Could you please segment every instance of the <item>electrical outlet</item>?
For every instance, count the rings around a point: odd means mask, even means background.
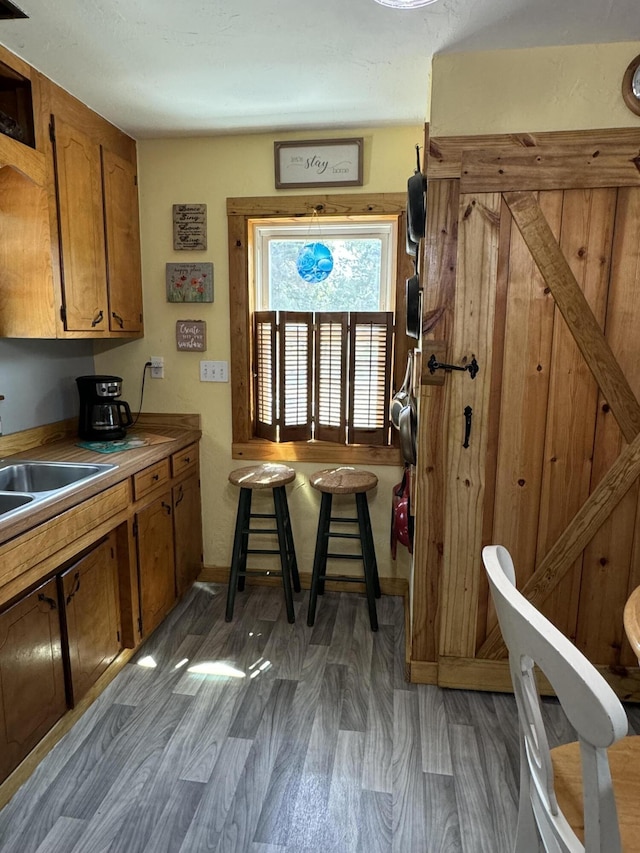
[[[228,382],[228,361],[216,361],[202,360],[200,363],[200,381],[205,382]]]
[[[164,361],[163,357],[153,357],[153,355],[150,359],[151,363],[151,377],[154,378],[160,379],[164,378]]]

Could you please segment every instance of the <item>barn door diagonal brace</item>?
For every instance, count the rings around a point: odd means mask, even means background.
[[[640,432],[640,406],[597,321],[533,193],[526,191],[512,191],[502,194],[530,252],[553,297],[615,418],[627,442],[631,442]]]

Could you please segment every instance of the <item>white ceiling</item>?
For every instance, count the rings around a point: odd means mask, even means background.
[[[429,69],[433,53],[624,41],[640,39],[640,0],[439,0],[434,5],[414,10],[393,10],[367,0],[13,0],[30,16],[28,20],[0,21],[0,42],[135,138],[256,131],[337,128],[423,123],[428,111]]]

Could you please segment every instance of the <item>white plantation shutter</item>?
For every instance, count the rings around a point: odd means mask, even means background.
[[[313,385],[312,372],[312,334],[313,316],[311,312],[287,312],[279,312],[279,328],[278,332],[279,344],[279,441],[302,441],[311,439],[311,394]]]
[[[387,445],[389,441],[389,421],[388,417],[393,323],[391,312],[355,312],[350,314],[349,327],[350,356],[349,363],[350,392],[348,417],[349,444]]]
[[[343,312],[318,312],[316,316],[315,377],[314,400],[315,424],[315,438],[319,440],[345,443],[346,439],[347,358],[348,315]]]
[[[254,314],[254,382],[255,416],[256,420],[255,431],[256,436],[274,441],[277,437],[276,428],[277,424],[276,407],[276,311],[261,311]]]

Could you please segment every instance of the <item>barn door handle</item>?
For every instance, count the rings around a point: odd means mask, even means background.
[[[466,406],[464,410],[465,422],[465,428],[464,441],[462,446],[465,448],[469,448],[469,439],[471,430],[472,416],[473,411],[471,406]]]
[[[433,374],[436,370],[441,369],[448,371],[454,370],[457,371],[468,371],[472,380],[475,378],[479,371],[479,366],[474,356],[469,363],[463,366],[454,365],[437,362],[435,354],[432,354],[427,364],[430,373]]]

